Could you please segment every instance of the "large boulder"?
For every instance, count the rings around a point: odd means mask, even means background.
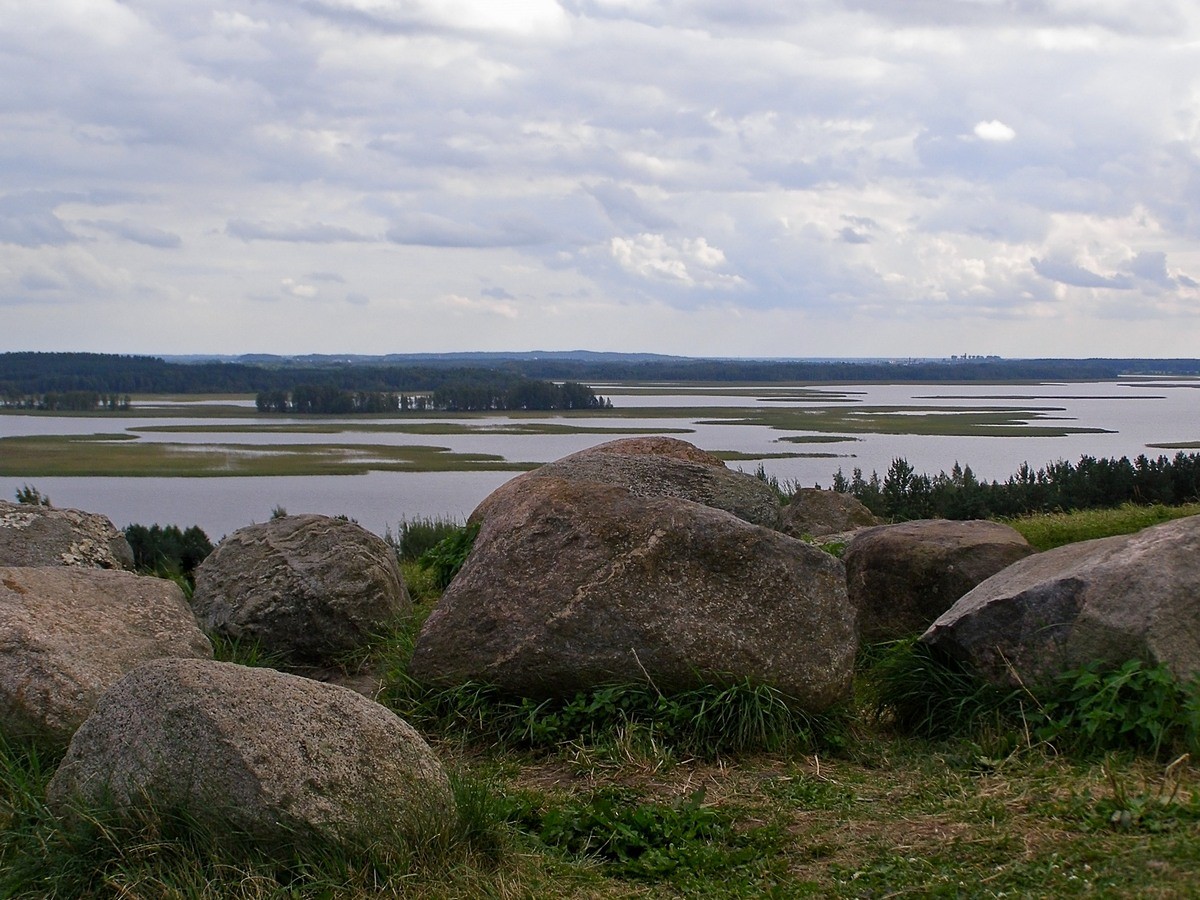
[[[345,688],[271,670],[210,661],[165,660],[140,666],[106,692],[74,738],[46,793],[50,809],[63,816],[110,810],[132,818],[172,809],[219,834],[244,834],[263,842],[289,845],[310,838],[355,845],[386,844],[392,838],[426,839],[452,824],[455,805],[444,769],[420,735],[391,711]]]
[[[764,481],[746,473],[729,470],[720,459],[682,440],[664,437],[640,437],[616,440],[595,446],[546,464],[501,486],[471,515],[474,522],[486,515],[492,506],[508,504],[508,494],[526,480],[548,477],[613,485],[624,488],[638,498],[672,497],[691,501],[729,512],[746,521],[772,528],[778,525],[780,505],[776,492]]]
[[[0,733],[54,747],[63,748],[106,689],[139,664],[162,657],[212,658],[212,645],[199,628],[180,588],[171,581],[121,572],[55,567],[0,567]]]
[[[473,551],[419,633],[409,672],[421,681],[442,686],[478,680],[522,696],[565,696],[607,683],[649,681],[662,691],[674,691],[733,678],[772,684],[809,711],[825,710],[847,696],[856,646],[853,613],[846,600],[843,564],[814,547],[716,509],[670,497],[640,497],[618,486],[544,476],[519,480],[503,496],[487,503]]]
[[[795,493],[789,503],[782,509],[780,530],[795,537],[811,537],[815,538],[844,533],[880,524],[880,520],[860,501],[851,495],[831,490],[816,488],[800,488]]]
[[[983,582],[934,622],[921,639],[953,657],[995,683],[1008,685],[1044,683],[1060,673],[1091,663],[1117,666],[1131,659],[1167,666],[1181,680],[1200,674],[1200,519],[1199,515],[1163,524],[1134,534],[1070,544],[1021,560]]]
[[[227,536],[197,569],[192,605],[203,627],[230,640],[255,640],[266,653],[280,654],[292,662],[318,665],[333,662],[338,655],[362,647],[372,635],[390,627],[412,610],[394,550],[378,536],[347,520],[310,514],[281,517],[240,529]]]
[[[128,541],[109,519],[101,515],[70,509],[62,509],[30,504],[16,504],[0,500],[0,566],[44,567],[57,566],[134,570],[134,557]]]
[[[921,633],[963,595],[990,576],[1034,552],[1024,537],[1007,525],[988,521],[919,520],[865,529],[856,533],[847,544],[843,557],[850,601],[858,611],[860,639],[865,642],[887,641]]]

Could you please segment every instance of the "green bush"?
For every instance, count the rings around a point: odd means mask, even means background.
[[[472,549],[481,525],[477,523],[456,529],[431,548],[423,553],[418,560],[420,566],[432,571],[435,584],[439,589],[444,590],[461,569]]]
[[[410,520],[406,519],[399,522],[397,534],[393,537],[389,529],[385,537],[393,546],[402,562],[415,562],[425,553],[461,529],[462,527],[455,519],[436,517],[419,517]]]

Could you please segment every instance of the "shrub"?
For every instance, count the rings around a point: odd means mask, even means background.
[[[419,557],[418,562],[422,567],[432,571],[435,583],[439,589],[444,590],[461,569],[472,549],[480,527],[478,523],[456,529]]]
[[[397,536],[392,536],[390,530],[384,537],[395,549],[401,561],[415,561],[442,541],[462,528],[455,519],[436,517],[421,517],[410,520],[406,519],[399,523]]]

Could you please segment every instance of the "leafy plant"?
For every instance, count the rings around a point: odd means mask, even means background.
[[[455,530],[421,555],[417,562],[423,567],[432,571],[435,583],[439,589],[444,590],[462,568],[472,549],[480,528],[477,522]]]
[[[1157,754],[1162,750],[1180,745],[1193,749],[1200,747],[1200,679],[1182,683],[1164,666],[1150,666],[1134,658],[1114,670],[1095,663],[1067,673],[1059,678],[1043,702],[1044,723],[1036,730],[1039,737],[1058,746],[1084,753],[1126,749]]]
[[[399,522],[397,535],[393,536],[389,528],[384,538],[393,546],[401,562],[416,561],[424,554],[461,529],[461,525],[454,518],[431,517],[420,517]]]
[[[705,792],[703,786],[674,804],[638,803],[620,789],[601,790],[585,800],[552,808],[542,816],[537,835],[545,843],[575,855],[585,855],[600,859],[615,872],[625,876],[651,880],[733,870],[762,859],[780,839],[770,827],[738,829],[729,814],[704,804]]]

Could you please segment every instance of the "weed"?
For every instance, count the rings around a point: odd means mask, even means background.
[[[657,881],[716,874],[728,875],[733,871],[755,865],[761,866],[781,840],[777,831],[765,826],[740,830],[728,813],[704,804],[705,790],[701,787],[675,804],[641,803],[620,789],[604,789],[585,799],[553,808],[541,816],[537,835],[543,843],[575,855],[583,855],[601,859],[610,870],[622,876]]]
[[[1112,795],[1098,802],[1093,811],[1092,824],[1100,823],[1118,829],[1138,829],[1154,832],[1168,831],[1187,823],[1200,822],[1200,794],[1184,791],[1184,778],[1191,755],[1184,753],[1167,766],[1155,787],[1144,785],[1141,790],[1133,790],[1119,772],[1115,759],[1111,757],[1104,762],[1103,771]]]
[[[1114,669],[1092,664],[1062,675],[1051,688],[1043,704],[1045,722],[1036,730],[1039,737],[1063,749],[1070,749],[1077,753],[1092,753],[1110,750],[1127,749],[1158,755],[1162,750],[1182,746],[1195,750],[1200,744],[1200,679],[1180,683],[1165,666],[1150,666],[1135,658]]]
[[[208,637],[213,646],[214,657],[217,661],[237,663],[244,666],[283,669],[287,667],[288,661],[286,654],[279,652],[267,652],[257,638],[230,638],[213,632]]]

